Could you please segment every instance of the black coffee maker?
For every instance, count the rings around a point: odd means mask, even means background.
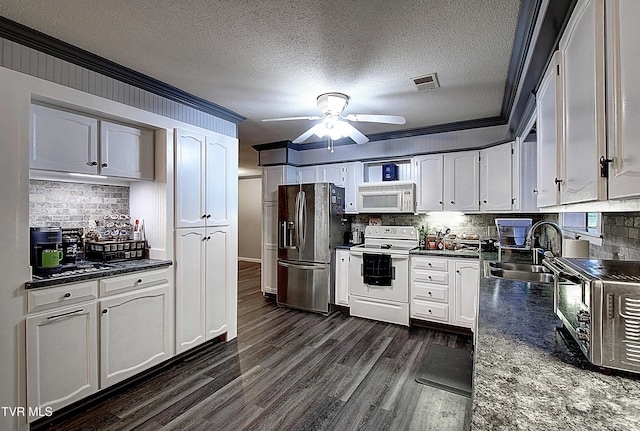
[[[62,229],[59,227],[30,227],[30,263],[35,273],[42,274],[47,274],[59,271],[61,269],[63,260],[62,243]]]

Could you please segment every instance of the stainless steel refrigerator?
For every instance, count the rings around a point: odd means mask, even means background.
[[[343,242],[343,228],[342,220],[344,205],[344,189],[331,183],[311,183],[313,184],[281,185],[278,189],[278,227],[279,231],[277,289],[277,303],[284,306],[326,314],[330,312],[330,304],[334,302],[334,269],[335,247]]]

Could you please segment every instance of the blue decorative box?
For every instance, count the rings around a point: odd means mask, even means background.
[[[398,179],[398,166],[395,164],[383,164],[382,169],[383,167],[383,171],[382,180],[385,181],[393,181]]]

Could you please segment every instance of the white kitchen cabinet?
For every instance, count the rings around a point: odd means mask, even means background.
[[[349,307],[349,262],[350,254],[348,249],[336,249],[335,264],[335,304],[342,306]]]
[[[340,162],[339,164],[334,164],[320,165],[317,167],[318,171],[318,182],[329,182],[334,184],[340,187],[344,187],[345,179],[344,177],[343,166]]]
[[[636,0],[613,0],[606,3],[607,79],[607,135],[608,139],[607,158],[613,160],[609,163],[608,192],[609,199],[626,198],[640,195],[640,117],[640,84],[637,77],[637,72],[640,61],[640,48],[638,26],[640,15],[640,3]]]
[[[345,190],[345,213],[350,214],[358,214],[358,188],[363,181],[362,162],[351,162],[342,164],[344,182],[343,182]]]
[[[423,255],[411,255],[410,303],[410,318],[469,328],[473,327],[476,314],[476,299],[479,287],[479,262],[472,259],[460,259]]]
[[[537,180],[537,206],[541,207],[558,205],[560,201],[560,188],[558,182],[560,178],[560,163],[562,139],[562,115],[561,82],[559,76],[559,53],[556,52],[544,75],[537,93]]]
[[[301,184],[306,183],[315,183],[319,181],[318,166],[306,166],[297,168],[298,180],[297,182]]]
[[[51,171],[96,174],[98,170],[98,119],[37,105],[31,105],[30,142],[30,168]]]
[[[416,188],[416,212],[440,211],[444,209],[443,195],[444,191],[444,154],[432,154],[430,155],[417,156],[413,159]]]
[[[284,184],[297,183],[297,170],[295,167],[287,165],[277,165],[279,166],[263,167],[262,170],[262,182],[263,202],[277,202],[278,198],[278,186]]]
[[[155,162],[154,133],[150,130],[117,124],[82,115],[38,105],[31,105],[30,146],[30,168],[39,170],[100,175],[138,180],[153,180]]]
[[[53,309],[45,313],[31,315],[26,318],[27,367],[27,401],[30,411],[29,422],[40,418],[30,412],[39,411],[44,414],[48,411],[55,412],[64,407],[98,391],[98,329],[96,300]],[[59,288],[50,288],[64,296],[65,292]]]
[[[455,260],[453,268],[455,272],[453,277],[454,299],[453,305],[454,305],[451,323],[455,325],[473,329],[477,313],[477,298],[479,290],[479,262],[467,259],[465,260]]]
[[[237,140],[222,135],[214,136],[209,136],[176,129],[175,169],[176,173],[176,197],[175,201],[176,215],[176,224],[177,228],[186,227],[229,225],[231,221],[237,196],[234,192],[238,186],[232,181],[237,181]]]
[[[177,229],[176,237],[176,351],[180,353],[226,332],[228,328],[228,314],[227,307],[229,299],[228,287],[235,284],[235,275],[230,272],[229,257],[230,229],[224,226],[207,228]]]
[[[510,212],[515,201],[513,187],[512,171],[513,157],[512,142],[499,145],[480,150],[480,209],[484,212]]]
[[[604,0],[579,1],[571,16],[559,44],[560,73],[562,101],[562,141],[561,150],[560,203],[565,204],[606,199],[606,178],[600,175],[600,158],[606,154],[605,107],[605,64],[604,41]]]
[[[100,388],[104,388],[141,372],[174,356],[171,312],[172,306],[170,299],[169,284],[164,283],[149,288],[135,289],[127,293],[107,297],[99,301],[100,317]],[[136,276],[145,277],[142,272]]]
[[[448,211],[479,211],[479,151],[464,151],[444,154],[444,209]]]
[[[262,209],[263,213],[262,224],[262,260],[261,283],[261,290],[263,294],[271,294],[275,295],[277,292],[277,263],[278,241],[277,211],[278,189],[278,185],[294,183],[297,181],[297,168],[287,165],[278,165],[280,166],[264,167],[262,170],[262,184],[263,204]]]
[[[325,182],[330,182],[345,189],[345,200],[344,209],[345,213],[357,213],[357,190],[362,181],[362,162],[350,162],[348,163],[330,164],[318,166],[318,181]]]
[[[277,202],[263,202],[262,219],[263,226],[262,233],[263,243],[262,256],[261,279],[261,292],[275,295],[277,292],[277,260],[279,233],[277,226],[278,208]]]
[[[115,177],[148,180],[154,180],[154,133],[150,130],[131,127],[104,121],[100,121],[100,174]]]

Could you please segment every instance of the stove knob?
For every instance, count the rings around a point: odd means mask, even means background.
[[[590,339],[590,335],[589,330],[590,329],[582,327],[578,327],[580,328],[576,328],[576,334],[579,340],[585,341],[589,341]]]
[[[579,310],[576,316],[578,322],[587,323],[591,322],[590,321],[590,313],[586,310]]]

